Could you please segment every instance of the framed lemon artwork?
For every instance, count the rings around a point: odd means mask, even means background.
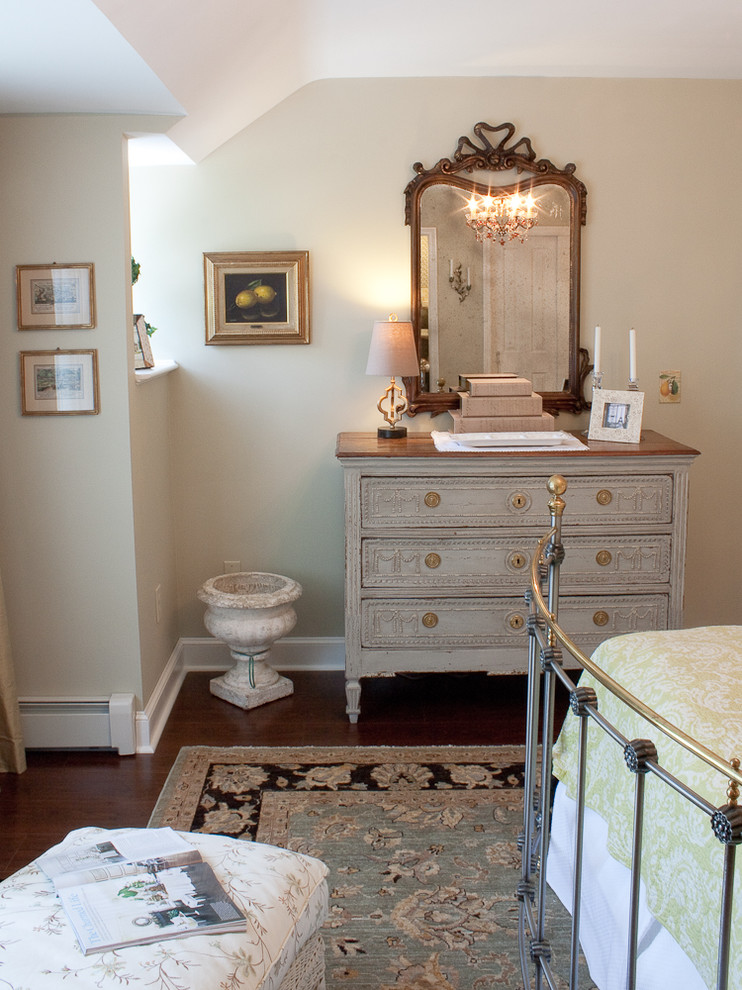
[[[276,344],[293,343],[302,344],[310,342],[309,295],[309,264],[307,251],[283,252],[204,253],[206,344]]]

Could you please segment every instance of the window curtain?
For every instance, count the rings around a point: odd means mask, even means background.
[[[21,729],[20,716],[15,684],[15,680],[1,576],[0,577],[0,772],[23,772],[26,768],[26,761]]]

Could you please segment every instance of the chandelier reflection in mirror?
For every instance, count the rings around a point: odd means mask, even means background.
[[[474,193],[468,203],[468,211],[465,215],[467,225],[474,230],[477,241],[492,239],[503,245],[509,240],[517,239],[524,243],[531,228],[537,224],[538,220],[535,209],[535,201],[531,195],[523,196],[517,193],[509,195],[494,197],[488,195],[479,197]]]

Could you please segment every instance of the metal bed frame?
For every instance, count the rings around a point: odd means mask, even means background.
[[[636,990],[639,891],[644,823],[644,788],[647,773],[651,773],[703,811],[722,846],[723,863],[716,990],[727,990],[729,982],[730,943],[736,848],[742,840],[742,806],[737,806],[742,777],[738,758],[727,762],[646,706],[593,663],[558,625],[559,569],[565,556],[560,533],[568,482],[556,474],[548,482],[551,528],[539,543],[531,569],[531,589],[527,592],[529,648],[526,765],[524,783],[524,825],[519,840],[523,871],[517,891],[519,903],[519,948],[523,985],[528,988],[558,990],[552,963],[552,948],[546,933],[546,860],[549,848],[555,696],[558,681],[569,691],[571,711],[580,719],[577,763],[577,822],[574,854],[573,905],[569,957],[569,988],[578,990],[578,979],[585,783],[588,756],[587,729],[590,719],[623,748],[627,770],[635,775],[633,831],[626,989]],[[728,803],[718,809],[662,767],[653,741],[646,739],[629,740],[599,712],[594,690],[577,686],[563,668],[563,648],[577,667],[585,671],[663,734],[719,772],[727,789]]]

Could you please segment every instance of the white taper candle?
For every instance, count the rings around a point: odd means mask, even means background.
[[[635,331],[632,327],[629,332],[629,363],[630,367],[629,372],[629,378],[632,382],[637,380],[636,359],[636,336]]]
[[[594,332],[594,365],[593,372],[596,374],[601,371],[601,327],[597,325]]]

